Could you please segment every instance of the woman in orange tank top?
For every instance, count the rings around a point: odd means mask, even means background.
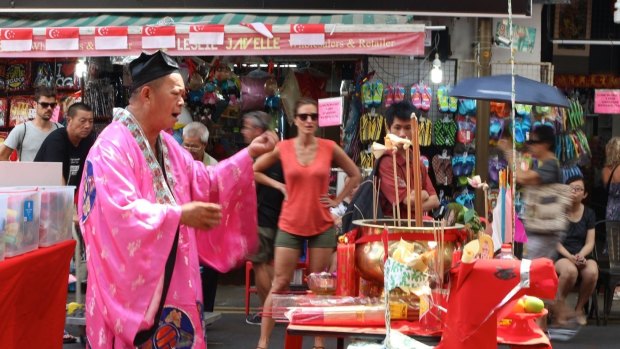
[[[322,139],[315,136],[318,126],[318,109],[316,100],[302,97],[297,103],[295,109],[295,122],[298,132],[295,138],[280,142],[274,151],[258,158],[254,165],[255,176],[257,183],[271,186],[283,192],[285,196],[278,224],[278,230],[275,242],[274,267],[274,278],[270,292],[265,301],[261,327],[261,335],[256,349],[267,349],[274,323],[270,315],[272,303],[272,293],[287,290],[293,276],[305,239],[308,243],[308,252],[309,272],[321,272],[327,270],[336,244],[335,230],[329,208],[338,206],[360,182],[361,176],[357,167],[341,148],[331,140]],[[343,169],[350,179],[346,183],[343,189],[334,200],[327,195],[332,165]],[[286,185],[274,180],[261,173],[279,160],[281,161]],[[323,349],[323,338],[315,337],[314,349]]]

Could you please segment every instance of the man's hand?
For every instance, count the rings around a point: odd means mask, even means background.
[[[182,211],[181,216],[181,224],[200,229],[205,230],[212,228],[220,224],[222,216],[220,205],[211,203],[197,202],[191,202],[181,206]]]
[[[278,136],[272,131],[265,131],[264,133],[257,137],[252,141],[248,147],[248,152],[251,157],[255,158],[261,155],[269,152],[273,150],[278,141]]]

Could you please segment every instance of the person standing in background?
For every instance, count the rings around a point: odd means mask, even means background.
[[[81,180],[84,164],[89,151],[95,141],[96,137],[93,132],[93,113],[91,107],[83,103],[79,102],[70,106],[67,112],[67,127],[62,127],[51,132],[43,142],[34,159],[35,162],[62,162],[62,167],[63,181],[65,185],[70,185],[77,188]]]
[[[274,280],[264,305],[265,315],[270,314],[272,305],[271,294],[287,290],[306,240],[308,244],[309,273],[322,272],[329,268],[332,254],[336,246],[336,231],[334,227],[334,220],[330,213],[329,208],[338,206],[360,182],[361,177],[359,169],[341,148],[333,141],[315,137],[318,126],[318,105],[315,99],[301,98],[295,105],[295,124],[297,128],[297,137],[281,141],[272,152],[268,153],[257,159],[253,167],[257,183],[268,185],[285,192],[285,198],[278,224],[278,229],[275,242],[274,263]],[[332,166],[341,168],[351,178],[336,198],[329,197],[328,190]],[[267,349],[275,323],[271,316],[262,316],[261,333],[257,348]],[[268,179],[263,172],[279,160],[282,162],[285,184]],[[315,337],[314,349],[323,349],[324,345],[322,337]]]
[[[614,137],[608,141],[605,151],[606,155],[605,166],[602,171],[602,180],[607,192],[607,202],[605,218],[606,220],[619,221],[618,223],[606,223],[611,224],[620,225],[620,172],[617,167],[620,167],[620,137]],[[615,288],[614,296],[614,300],[620,300],[620,286]]]
[[[190,152],[195,160],[203,162],[206,165],[214,165],[218,163],[218,161],[209,155],[206,151],[209,138],[209,132],[207,127],[200,122],[192,122],[183,127],[183,139],[182,146]]]
[[[256,286],[261,306],[263,306],[270,289],[274,274],[272,262],[274,258],[274,246],[277,230],[277,224],[280,214],[285,191],[284,184],[284,176],[281,162],[277,161],[265,171],[266,181],[270,181],[273,185],[266,185],[258,183],[256,187],[258,216],[259,247],[256,253],[248,258],[253,264]],[[271,122],[271,115],[261,111],[252,111],[243,116],[242,134],[246,144],[250,144],[253,139],[267,131]],[[261,317],[259,313],[247,315],[246,323],[253,325],[261,325]]]
[[[56,95],[56,91],[47,87],[40,87],[35,91],[36,113],[34,120],[17,125],[10,133],[4,143],[0,144],[0,161],[8,161],[13,151],[17,151],[19,161],[33,161],[43,142],[48,135],[54,130],[62,127],[62,125],[51,121],[53,112],[57,105]]]
[[[193,159],[201,162],[206,166],[213,166],[219,162],[206,153],[206,148],[208,144],[209,134],[208,128],[203,124],[199,122],[191,122],[184,127],[182,133],[182,146],[191,154]],[[201,276],[203,297],[204,309],[205,312],[213,312],[218,283],[218,279],[219,273],[212,267],[203,264],[201,267]]]

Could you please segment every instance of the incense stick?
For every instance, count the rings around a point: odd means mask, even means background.
[[[419,139],[418,126],[418,120],[415,113],[411,113],[411,118],[412,146],[413,155],[414,177],[414,201],[415,218],[416,226],[421,227],[423,226],[422,215],[422,197],[420,165]]]
[[[407,226],[411,228],[411,190],[410,179],[411,175],[410,168],[410,157],[409,146],[405,145],[406,167],[406,181],[407,199],[406,197],[407,203]]]

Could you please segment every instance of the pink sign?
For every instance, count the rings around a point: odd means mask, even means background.
[[[342,124],[343,110],[343,97],[335,97],[333,98],[318,99],[319,126],[319,127],[332,126],[337,126]]]
[[[595,89],[595,98],[594,113],[601,114],[620,114],[620,90],[616,89],[615,90],[609,89]]]
[[[189,33],[177,33],[175,39],[175,47],[165,50],[169,54],[175,56],[190,56],[194,55],[221,56],[241,55],[245,56],[260,55],[335,55],[350,54],[381,55],[398,55],[417,56],[424,55],[424,32],[390,32],[386,33],[368,32],[354,32],[340,33],[336,32],[326,37],[324,45],[309,45],[291,46],[288,33],[273,33],[274,37],[270,39],[257,34],[225,33],[223,45],[204,44],[198,45],[190,43]],[[95,46],[95,35],[80,35],[79,42],[79,55],[74,51],[51,51],[46,47],[45,36],[33,35],[32,51],[22,52],[12,52],[0,51],[0,58],[22,57],[41,58],[47,57],[104,56],[137,56],[143,51],[141,35],[129,34],[127,49],[105,50],[97,50]]]

